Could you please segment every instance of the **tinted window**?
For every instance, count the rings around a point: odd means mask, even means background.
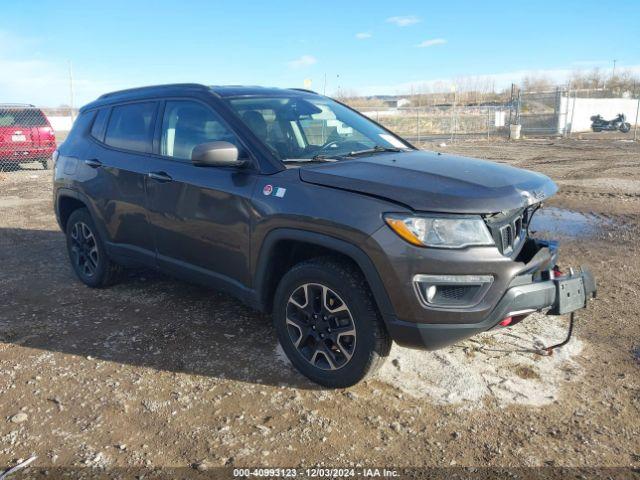
[[[89,128],[96,112],[94,111],[85,111],[79,114],[79,115],[75,120],[67,138],[65,143],[68,144],[78,141],[81,136],[85,134]]]
[[[367,118],[336,102],[327,98],[302,95],[289,97],[274,96],[268,97],[233,98],[228,101],[240,118],[262,142],[281,158],[287,160],[310,159],[318,155],[338,157],[356,151],[380,147],[404,149],[411,149],[403,141],[374,123]]]
[[[193,148],[199,144],[217,141],[226,141],[238,145],[235,136],[223,123],[218,115],[209,108],[199,103],[190,101],[167,101],[163,117],[161,141],[161,154],[180,159],[190,159]]]
[[[147,152],[151,151],[151,142],[155,104],[154,102],[144,102],[117,106],[113,107],[109,121],[106,134],[105,143],[111,146],[124,149],[142,152]]]
[[[99,109],[91,130],[91,135],[95,138],[101,141],[103,140],[106,124],[108,116],[109,108]]]
[[[0,109],[0,127],[7,126],[49,126],[45,116],[39,109],[32,108],[30,109]]]

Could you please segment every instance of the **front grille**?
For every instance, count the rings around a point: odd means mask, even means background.
[[[531,217],[537,208],[537,204],[527,208],[509,212],[497,214],[486,218],[487,224],[495,241],[496,245],[502,254],[509,256],[518,251],[526,238]]]

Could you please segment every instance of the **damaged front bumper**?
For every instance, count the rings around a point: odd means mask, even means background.
[[[586,307],[589,298],[595,297],[596,291],[595,279],[588,268],[582,267],[576,270],[570,268],[567,273],[561,273],[557,266],[557,243],[530,240],[528,247],[534,252],[520,274],[514,277],[501,299],[487,317],[479,322],[472,323],[438,324],[413,323],[395,319],[387,324],[388,331],[396,343],[406,347],[433,350],[441,348],[479,333],[515,323],[531,313],[544,310],[549,315],[563,315]]]

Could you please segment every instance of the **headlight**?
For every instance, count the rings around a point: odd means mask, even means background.
[[[446,248],[461,248],[473,245],[494,245],[494,242],[483,219],[479,217],[465,217],[457,218],[453,216],[449,217],[437,216],[407,216],[392,214],[387,214],[385,218],[386,223],[401,237],[413,245]]]

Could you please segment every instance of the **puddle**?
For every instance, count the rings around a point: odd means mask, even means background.
[[[591,213],[584,213],[571,210],[554,207],[544,207],[535,213],[531,222],[530,231],[548,233],[556,237],[580,237],[595,236],[615,226],[615,222],[611,219]]]

